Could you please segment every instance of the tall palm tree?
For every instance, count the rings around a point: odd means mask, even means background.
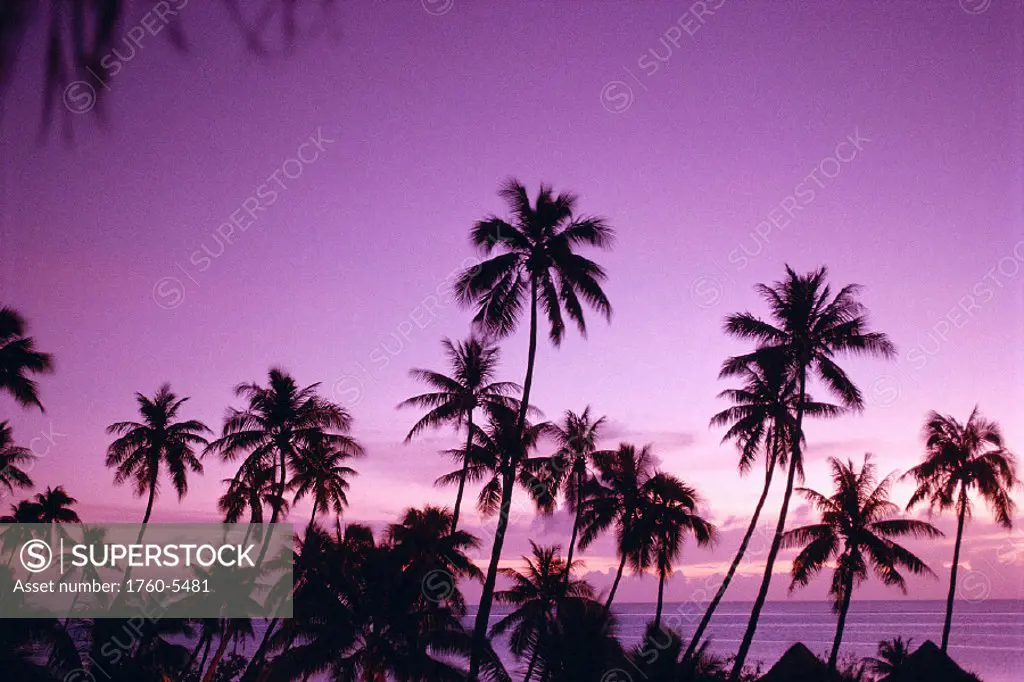
[[[869,331],[866,309],[858,299],[861,287],[855,284],[845,286],[834,294],[827,282],[827,269],[823,267],[801,276],[787,265],[785,278],[771,286],[760,284],[755,288],[769,306],[772,320],[766,321],[748,312],[729,315],[723,328],[732,336],[757,342],[754,352],[727,359],[720,374],[724,377],[742,374],[751,362],[766,357],[782,356],[796,382],[797,401],[790,447],[791,455],[786,487],[773,540],[768,553],[762,582],[730,676],[732,682],[739,681],[766,600],[782,538],[797,473],[802,467],[803,424],[808,378],[817,377],[828,391],[837,397],[844,408],[859,411],[863,409],[863,398],[860,391],[834,359],[839,355],[873,355],[888,358],[895,356],[895,347],[884,333]]]
[[[628,561],[633,561],[634,567],[641,570],[647,567],[636,557],[642,542],[637,530],[639,518],[644,502],[644,487],[655,474],[655,458],[649,444],[638,450],[633,445],[622,443],[617,450],[596,452],[593,459],[598,473],[587,481],[581,518],[580,548],[585,549],[591,545],[603,531],[614,525],[616,533],[617,549],[620,560],[616,575],[605,603],[606,612],[610,608]]]
[[[701,516],[698,509],[701,499],[695,489],[670,474],[658,472],[642,485],[641,506],[636,525],[633,531],[638,541],[633,560],[633,569],[638,572],[654,565],[659,581],[657,604],[654,626],[660,628],[664,602],[664,590],[666,579],[671,575],[674,563],[678,560],[686,535],[692,535],[699,546],[707,547],[713,543],[717,534],[715,526]]]
[[[53,372],[53,360],[50,354],[36,350],[34,339],[26,336],[27,325],[23,317],[16,311],[8,307],[0,307],[0,392],[5,392],[12,396],[19,404],[25,407],[35,406],[42,411],[43,407],[39,399],[37,384],[28,375]]]
[[[33,523],[50,524],[78,524],[82,521],[73,506],[79,501],[69,495],[62,485],[55,488],[49,487],[44,491],[35,495],[32,501],[33,508],[36,514],[36,519]]]
[[[321,439],[315,439],[308,447],[299,452],[294,464],[295,472],[290,484],[294,492],[295,504],[308,494],[312,497],[313,505],[309,526],[313,525],[319,512],[331,510],[339,517],[348,503],[347,492],[349,485],[348,479],[358,474],[345,464],[358,452],[348,448],[338,449]]]
[[[8,493],[12,493],[17,489],[27,489],[33,486],[32,480],[24,468],[32,463],[35,457],[29,449],[15,445],[12,434],[12,430],[7,421],[0,421],[0,487],[6,488]]]
[[[355,456],[363,451],[358,443],[347,434],[353,422],[350,414],[342,407],[324,399],[317,394],[319,382],[300,388],[294,378],[276,366],[269,371],[267,387],[254,382],[239,384],[234,393],[248,403],[244,410],[231,409],[224,424],[221,437],[209,445],[206,452],[217,452],[225,461],[233,461],[240,453],[246,453],[242,467],[251,472],[271,470],[275,481],[270,522],[275,524],[283,514],[289,474],[303,452],[315,441]]]
[[[507,204],[511,215],[510,220],[491,215],[476,223],[471,231],[471,243],[489,259],[464,271],[457,280],[455,290],[461,303],[477,307],[473,323],[495,336],[508,336],[518,327],[524,308],[528,306],[530,319],[528,357],[518,421],[520,432],[525,428],[532,387],[537,346],[539,306],[543,307],[549,326],[549,338],[555,346],[560,345],[565,333],[564,313],[585,334],[584,302],[610,320],[611,305],[602,288],[606,273],[600,265],[574,251],[580,246],[611,247],[614,233],[602,218],[576,215],[577,196],[564,192],[556,195],[551,187],[542,184],[532,205],[524,184],[509,178],[498,192]],[[476,682],[483,651],[505,528],[511,497],[504,501],[482,594],[474,631],[475,642],[469,675],[470,682]]]
[[[161,468],[166,467],[174,490],[180,501],[188,492],[188,473],[203,473],[202,464],[195,454],[196,448],[209,444],[204,434],[210,433],[209,427],[197,420],[177,420],[182,406],[189,398],[180,398],[171,391],[169,384],[163,384],[152,398],[137,392],[136,397],[142,421],[117,422],[107,427],[107,433],[119,436],[108,448],[105,465],[115,469],[115,484],[122,484],[131,480],[134,484],[136,497],[149,496],[139,536],[140,541],[150,518],[160,485]]]
[[[511,582],[510,588],[495,593],[495,599],[498,603],[516,607],[511,612],[495,623],[491,630],[492,636],[509,633],[509,647],[518,658],[529,652],[530,658],[523,682],[530,682],[539,660],[544,670],[545,646],[550,643],[554,628],[558,609],[566,599],[591,599],[594,591],[586,581],[572,578],[571,574],[580,564],[569,566],[559,555],[559,547],[540,547],[531,540],[532,555],[522,557],[525,567],[525,573],[509,568],[500,569],[500,574]]]
[[[445,337],[442,341],[451,369],[451,376],[424,369],[412,369],[409,375],[432,388],[432,392],[415,396],[400,403],[398,407],[416,407],[430,410],[411,429],[405,438],[406,442],[425,429],[451,424],[458,430],[465,425],[467,434],[466,452],[471,448],[474,428],[474,414],[477,408],[488,408],[515,405],[509,395],[520,390],[519,385],[509,382],[498,382],[494,380],[499,360],[499,350],[488,341],[472,336],[465,341],[453,342]],[[457,528],[470,460],[464,458],[452,519],[453,531]]]
[[[748,474],[759,455],[764,454],[764,484],[752,517],[732,562],[719,588],[709,604],[691,639],[683,658],[686,662],[696,653],[704,633],[741,563],[757,526],[768,495],[776,468],[787,466],[791,440],[795,427],[796,404],[799,398],[794,380],[782,354],[766,354],[757,358],[737,372],[737,377],[743,380],[742,388],[723,390],[718,397],[730,400],[734,404],[713,416],[711,426],[729,426],[721,442],[733,441],[740,453],[739,470],[741,475]],[[842,413],[841,408],[830,404],[813,402],[808,395],[803,410],[810,417],[835,417]]]
[[[928,503],[931,513],[954,509],[957,515],[957,530],[941,647],[946,652],[950,634],[961,548],[965,523],[972,512],[970,495],[976,491],[993,511],[996,521],[1005,528],[1012,528],[1015,508],[1011,493],[1020,484],[1016,474],[1016,457],[1006,447],[999,425],[983,417],[976,406],[964,424],[952,417],[934,412],[929,413],[924,429],[926,451],[924,460],[904,475],[915,480],[918,485],[907,506],[909,510],[921,503]]]
[[[553,457],[550,469],[554,475],[554,487],[562,489],[568,508],[573,514],[573,526],[567,552],[565,563],[567,569],[573,565],[573,558],[580,528],[583,498],[589,467],[592,463],[600,432],[606,421],[606,417],[592,418],[589,404],[580,415],[569,410],[564,413],[562,422],[556,426],[555,436],[558,449]]]
[[[900,537],[935,538],[942,535],[931,523],[898,517],[899,507],[888,499],[895,473],[879,482],[869,454],[858,472],[852,461],[844,463],[834,458],[829,459],[835,491],[829,498],[805,487],[799,490],[821,514],[821,522],[790,530],[783,537],[783,547],[803,547],[793,563],[790,591],[805,586],[828,564],[835,565],[830,591],[838,620],[836,632],[828,663],[829,671],[835,671],[853,589],[868,578],[870,567],[886,586],[899,587],[906,595],[907,587],[903,571],[916,575],[935,575],[918,556],[893,540]]]

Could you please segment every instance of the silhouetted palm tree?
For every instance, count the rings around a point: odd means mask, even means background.
[[[1011,493],[1019,484],[1016,474],[1016,457],[1006,447],[999,425],[983,417],[976,406],[964,424],[951,416],[930,412],[924,428],[926,451],[924,460],[904,475],[915,480],[918,485],[908,504],[908,510],[921,503],[928,503],[931,513],[952,509],[956,511],[958,524],[941,646],[943,651],[947,650],[955,597],[961,547],[966,519],[971,515],[970,495],[976,491],[993,511],[997,522],[1005,528],[1012,528],[1015,508]]]
[[[704,642],[688,659],[680,655],[682,648],[682,642],[678,633],[652,622],[648,624],[643,639],[628,653],[629,665],[639,673],[639,678],[648,682],[725,682],[728,672],[725,660],[708,652],[710,642]]]
[[[871,671],[880,679],[899,673],[904,669],[911,654],[912,639],[905,640],[901,637],[897,637],[891,640],[883,640],[878,643],[877,656],[865,658],[864,662]]]
[[[607,682],[632,679],[624,671],[629,665],[617,636],[618,624],[614,614],[608,612],[598,601],[582,598],[564,599],[558,608],[550,641],[545,648],[545,674],[549,680],[557,682],[600,680]]]
[[[37,494],[32,501],[33,509],[36,515],[34,523],[51,524],[77,524],[82,522],[74,507],[78,501],[67,493],[62,485],[55,488],[47,487],[45,491]]]
[[[398,523],[390,524],[385,533],[385,540],[391,544],[398,560],[402,565],[407,578],[421,583],[424,598],[436,602],[445,601],[459,617],[465,614],[465,604],[461,591],[454,588],[460,578],[482,581],[484,575],[465,552],[479,548],[479,539],[465,531],[453,530],[452,512],[445,508],[428,505],[421,509],[408,508]],[[440,584],[430,582],[431,578],[439,580]]]
[[[499,350],[487,341],[473,336],[463,342],[453,342],[446,338],[442,340],[451,370],[451,376],[424,369],[414,369],[409,372],[411,376],[432,388],[433,392],[415,396],[400,403],[398,407],[416,407],[430,410],[411,429],[406,437],[406,443],[424,429],[451,424],[458,430],[465,425],[467,433],[467,453],[472,442],[474,426],[474,413],[477,408],[491,409],[495,406],[518,406],[509,395],[521,389],[516,383],[494,381],[499,359]],[[454,531],[457,527],[470,460],[464,458],[452,519]]]
[[[209,444],[204,434],[211,433],[207,426],[198,420],[176,421],[181,407],[188,399],[176,396],[165,383],[152,398],[137,392],[136,396],[142,421],[117,422],[107,427],[107,433],[121,436],[108,447],[106,465],[115,469],[115,484],[133,481],[137,497],[148,495],[147,507],[142,520],[140,539],[150,518],[159,489],[161,468],[166,467],[173,487],[180,501],[188,492],[188,473],[203,473],[202,464],[195,454],[195,448]]]
[[[866,310],[857,298],[861,288],[856,284],[847,285],[834,295],[826,281],[827,269],[823,267],[801,276],[787,266],[785,279],[770,286],[760,284],[755,288],[769,306],[772,321],[766,321],[746,312],[727,316],[724,328],[730,335],[757,342],[757,349],[751,353],[727,359],[720,374],[724,377],[741,374],[758,358],[782,356],[796,384],[798,397],[790,446],[792,450],[786,487],[773,540],[767,557],[762,583],[753,606],[750,619],[739,648],[730,678],[734,682],[739,679],[757,628],[762,608],[766,599],[782,537],[796,476],[802,465],[803,422],[808,379],[816,375],[828,391],[837,397],[844,409],[863,410],[863,396],[835,360],[836,355],[876,355],[888,358],[895,355],[895,348],[884,333],[869,332]]]
[[[744,381],[741,388],[722,391],[718,397],[730,400],[734,405],[712,416],[711,426],[729,426],[721,442],[734,441],[740,453],[739,470],[741,475],[748,473],[759,455],[763,453],[765,470],[763,487],[752,517],[735,556],[719,588],[706,609],[684,655],[684,661],[693,656],[701,642],[703,635],[742,561],[756,528],[770,489],[776,467],[787,465],[795,423],[796,404],[799,398],[795,380],[790,374],[784,356],[764,354],[735,374]],[[817,417],[836,417],[843,411],[834,405],[813,402],[808,395],[804,407],[805,415]]]
[[[844,463],[834,458],[829,459],[835,490],[830,498],[807,488],[799,489],[821,514],[821,522],[788,531],[783,538],[783,547],[802,547],[793,564],[790,591],[805,586],[827,565],[834,562],[835,568],[830,590],[838,622],[828,664],[830,670],[835,672],[853,589],[867,579],[870,568],[888,586],[895,586],[907,593],[906,580],[901,570],[916,575],[935,575],[920,558],[893,540],[900,537],[935,538],[941,536],[940,532],[928,522],[896,517],[900,509],[888,499],[895,474],[891,475],[879,482],[870,455],[866,455],[861,469],[857,471],[852,461]]]
[[[417,528],[421,521],[448,531],[451,523],[446,513],[437,524],[436,513],[427,510],[406,515],[402,530],[392,527],[388,534],[403,535],[406,543],[404,549],[386,539],[376,543],[368,527],[351,525],[331,536],[314,526],[303,541],[303,549],[296,558],[295,615],[275,638],[274,649],[281,652],[270,663],[271,679],[305,680],[316,674],[327,674],[330,679],[378,682],[388,679],[406,682],[421,680],[457,680],[465,676],[456,659],[469,657],[471,638],[447,599],[426,599],[420,577],[408,574],[429,565],[443,565],[447,560],[442,555],[427,559],[421,540],[427,532]],[[463,553],[458,561],[471,565]],[[453,582],[451,590],[459,589]]]
[[[532,556],[521,557],[526,565],[524,574],[512,568],[500,569],[500,574],[512,582],[509,588],[495,593],[496,603],[514,606],[515,609],[495,623],[491,630],[492,636],[509,634],[509,647],[518,658],[529,652],[530,658],[523,682],[530,682],[539,660],[542,671],[547,669],[544,663],[546,655],[545,648],[553,635],[558,608],[567,599],[593,598],[593,589],[585,581],[572,578],[571,574],[581,563],[569,567],[560,556],[558,546],[540,547],[531,540]]]
[[[273,508],[277,505],[287,511],[287,501],[277,498],[273,469],[253,469],[242,465],[233,478],[223,480],[227,485],[227,489],[218,500],[218,509],[224,516],[226,523],[238,523],[248,511],[249,523],[254,524],[264,523],[264,505]]]
[[[349,487],[348,479],[356,475],[356,471],[344,464],[358,454],[362,454],[362,449],[351,447],[338,449],[321,439],[315,439],[305,448],[299,451],[294,462],[294,474],[289,486],[294,490],[294,503],[298,502],[307,495],[312,496],[313,506],[309,526],[314,523],[319,512],[331,510],[339,517],[348,503],[346,491]]]
[[[644,500],[644,486],[655,474],[655,460],[649,444],[638,451],[633,445],[622,443],[616,451],[602,451],[594,454],[594,462],[597,473],[587,481],[581,518],[580,548],[585,549],[591,545],[603,531],[614,525],[620,562],[604,608],[609,611],[627,562],[631,561],[641,569],[646,567],[636,558],[642,538],[638,537],[637,524]]]
[[[53,360],[50,354],[36,350],[34,339],[26,336],[27,325],[23,317],[16,311],[8,307],[0,307],[0,392],[6,392],[24,407],[35,406],[42,411],[43,407],[39,399],[37,384],[28,375],[53,372]]]
[[[717,533],[715,526],[701,516],[698,507],[702,501],[696,490],[669,473],[658,472],[643,484],[640,507],[635,526],[631,531],[637,538],[636,550],[632,558],[633,570],[639,572],[654,566],[659,579],[656,614],[653,623],[655,627],[660,627],[664,601],[665,580],[671,575],[674,563],[678,560],[685,537],[691,534],[699,546],[706,547],[712,545]]]
[[[565,333],[564,313],[585,334],[584,302],[610,320],[611,306],[601,286],[607,275],[601,266],[573,250],[581,246],[610,248],[614,233],[602,218],[576,215],[576,196],[570,193],[555,194],[551,187],[542,185],[532,206],[525,187],[516,179],[508,179],[498,193],[507,202],[512,218],[507,220],[492,215],[476,223],[471,231],[471,241],[480,252],[491,257],[462,273],[456,283],[456,293],[462,304],[476,306],[475,324],[493,335],[506,336],[514,332],[526,307],[530,315],[529,348],[518,425],[520,431],[524,430],[532,387],[537,345],[539,305],[543,306],[549,326],[549,338],[555,346],[560,345]],[[469,675],[470,682],[476,682],[484,644],[504,533],[495,533],[495,545],[485,581],[474,632],[476,642]],[[509,515],[510,496],[502,507],[501,518]]]
[[[276,523],[283,513],[289,473],[304,449],[317,441],[336,450],[355,455],[362,451],[357,442],[347,435],[353,419],[345,409],[321,397],[316,393],[319,383],[300,388],[292,377],[279,368],[269,370],[267,387],[254,383],[243,383],[235,387],[236,396],[246,399],[248,406],[243,410],[231,409],[223,427],[222,436],[208,446],[207,452],[217,452],[224,460],[232,461],[243,452],[246,457],[242,465],[248,472],[273,471],[275,490],[270,500],[272,504],[270,523]]]
[[[27,489],[33,486],[32,478],[24,471],[24,467],[32,463],[35,457],[29,449],[15,445],[12,435],[12,431],[7,421],[0,421],[0,487],[6,488],[8,493],[12,493],[17,489]]]
[[[565,562],[567,568],[573,564],[573,558],[580,527],[582,504],[589,467],[596,451],[599,434],[606,421],[605,416],[595,419],[591,416],[589,404],[580,415],[568,410],[564,414],[562,423],[555,426],[555,436],[558,448],[552,459],[550,469],[553,474],[553,489],[561,488],[565,497],[566,503],[573,516],[573,526]]]

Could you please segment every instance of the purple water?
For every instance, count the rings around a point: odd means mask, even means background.
[[[956,602],[948,654],[964,668],[980,676],[983,682],[1021,682],[1024,678],[1024,600],[991,600],[976,603]],[[875,655],[878,641],[899,636],[912,638],[914,648],[928,639],[940,643],[946,603],[939,601],[854,601],[848,616],[841,652],[841,659],[851,655],[859,658]],[[802,642],[821,657],[827,658],[835,634],[836,618],[827,602],[769,602],[765,605],[748,662],[762,661],[765,672],[793,643]],[[711,651],[724,656],[734,654],[745,630],[751,607],[749,603],[733,602],[720,605],[706,633],[712,640]],[[622,603],[612,607],[618,616],[620,640],[628,647],[638,643],[655,612],[655,603]],[[665,604],[663,623],[674,627],[678,624],[685,641],[703,614],[702,604]],[[510,672],[518,670],[518,663],[510,656],[504,657]],[[496,621],[505,610],[491,615]]]

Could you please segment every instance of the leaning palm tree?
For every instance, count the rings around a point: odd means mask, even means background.
[[[541,479],[539,471],[550,467],[550,457],[531,456],[543,436],[552,434],[552,425],[547,422],[519,424],[516,410],[508,407],[496,407],[489,410],[487,428],[474,428],[474,442],[468,457],[471,462],[468,475],[473,480],[486,479],[479,494],[477,507],[485,518],[495,517],[494,534],[488,571],[484,580],[483,594],[487,597],[488,608],[493,595],[501,549],[513,509],[513,495],[517,486],[524,489],[530,497],[533,505],[544,513],[550,513],[553,496]],[[474,642],[473,655],[482,657],[478,664],[483,664],[483,657],[491,655],[486,640],[476,641],[478,634],[474,629]],[[457,473],[453,472],[440,480],[451,480]]]
[[[340,516],[348,503],[347,492],[349,485],[349,479],[358,473],[345,464],[357,453],[348,448],[338,449],[320,439],[316,439],[305,449],[299,452],[295,462],[295,472],[290,484],[294,492],[295,504],[307,495],[312,496],[313,506],[309,526],[313,525],[319,513],[330,510]]]
[[[558,546],[540,547],[531,540],[532,556],[524,556],[525,573],[509,567],[501,569],[501,574],[511,582],[510,588],[495,593],[495,601],[516,608],[495,623],[491,630],[492,636],[509,634],[509,646],[513,654],[520,658],[529,652],[530,658],[523,682],[529,682],[539,662],[545,671],[545,648],[550,642],[555,626],[558,609],[566,599],[592,599],[593,591],[588,582],[571,577],[572,572],[580,566],[580,561],[571,567],[560,557]]]
[[[754,352],[727,359],[720,374],[725,377],[742,374],[750,363],[760,358],[781,356],[795,380],[797,400],[790,446],[791,454],[786,486],[773,540],[768,553],[762,581],[730,675],[731,682],[739,680],[757,628],[761,611],[766,600],[782,538],[797,473],[802,468],[803,424],[808,380],[816,376],[828,391],[837,397],[844,409],[863,410],[863,398],[860,391],[834,359],[839,355],[874,355],[889,358],[895,356],[895,347],[884,333],[869,331],[866,310],[857,297],[861,290],[860,285],[847,285],[834,294],[827,282],[827,269],[823,267],[800,276],[787,265],[785,279],[771,286],[759,284],[756,289],[769,306],[772,320],[767,321],[747,312],[727,316],[724,328],[730,335],[757,342]]]
[[[139,536],[139,542],[150,518],[160,486],[161,468],[167,468],[172,486],[180,501],[188,492],[188,473],[203,473],[202,464],[195,454],[196,448],[209,444],[204,434],[210,433],[209,427],[197,420],[177,421],[181,407],[189,398],[180,398],[171,391],[169,384],[163,384],[152,398],[136,393],[141,421],[116,422],[107,427],[107,433],[119,436],[107,449],[106,465],[115,469],[115,484],[133,481],[137,497],[149,496]]]
[[[567,568],[573,565],[573,558],[580,528],[583,499],[588,472],[588,467],[592,464],[600,432],[606,421],[606,417],[592,418],[589,405],[579,414],[567,410],[564,414],[562,422],[556,425],[555,437],[558,448],[551,462],[552,481],[554,489],[561,488],[569,510],[573,515],[573,525],[565,562]]]
[[[585,334],[584,302],[610,320],[611,305],[602,288],[606,275],[602,266],[574,251],[580,246],[611,247],[613,231],[602,218],[576,215],[577,196],[564,192],[556,195],[551,187],[542,184],[532,205],[525,186],[516,179],[508,179],[498,193],[507,202],[512,218],[508,220],[492,215],[476,223],[471,231],[471,243],[489,259],[464,271],[457,280],[455,290],[460,302],[477,308],[473,323],[492,335],[507,336],[516,329],[527,306],[530,321],[528,357],[518,421],[519,431],[524,430],[533,381],[539,322],[539,309],[542,305],[549,325],[549,338],[555,346],[560,345],[565,333],[565,315]],[[495,534],[495,545],[484,586],[474,631],[475,641],[469,675],[470,682],[476,682],[483,652],[504,532],[500,519],[501,532]],[[510,496],[502,508],[502,517],[508,516]]]
[[[845,463],[830,457],[835,492],[829,497],[805,488],[799,489],[821,514],[821,522],[790,530],[783,537],[783,547],[803,546],[793,563],[790,591],[805,586],[827,565],[835,566],[830,592],[838,619],[836,632],[828,663],[830,671],[835,672],[847,616],[854,588],[867,579],[871,567],[885,585],[899,587],[906,595],[907,587],[903,571],[916,575],[935,575],[918,556],[893,540],[900,537],[935,538],[942,534],[928,522],[897,517],[900,508],[889,500],[890,489],[895,477],[894,473],[879,482],[869,454],[858,472],[851,460]]]
[[[208,446],[207,452],[217,452],[225,461],[232,461],[245,452],[242,468],[250,472],[271,471],[275,482],[273,494],[270,498],[272,509],[270,523],[276,523],[283,514],[289,475],[303,451],[316,441],[340,451],[354,455],[362,452],[358,443],[347,434],[352,422],[350,414],[342,407],[324,399],[317,394],[319,383],[300,388],[293,377],[280,368],[271,368],[266,387],[253,382],[240,384],[235,388],[235,395],[248,402],[244,410],[231,409],[223,427],[222,436]]]
[[[764,484],[753,514],[734,558],[722,582],[707,608],[691,639],[682,660],[687,661],[696,653],[704,633],[741,563],[754,533],[769,492],[776,468],[787,466],[791,438],[795,427],[796,404],[799,398],[796,389],[796,383],[790,374],[784,356],[764,354],[736,373],[743,382],[742,388],[724,390],[718,395],[731,401],[733,405],[713,416],[711,426],[729,426],[721,442],[733,441],[740,453],[739,474],[748,474],[759,455],[764,455]],[[806,415],[817,417],[835,417],[842,413],[841,408],[830,404],[813,402],[808,396],[803,408]]]
[[[637,558],[637,552],[642,540],[637,530],[639,517],[643,504],[644,487],[655,474],[655,458],[649,444],[638,451],[634,445],[622,443],[617,450],[596,452],[594,458],[597,473],[587,481],[582,507],[580,545],[581,549],[587,549],[606,529],[615,526],[617,549],[620,560],[616,575],[605,603],[605,611],[610,609],[627,563],[632,560],[635,569],[642,570],[648,566]]]
[[[415,396],[400,403],[398,407],[416,407],[430,410],[411,428],[406,437],[406,442],[425,429],[451,424],[458,430],[465,425],[467,434],[466,452],[471,448],[474,429],[474,414],[477,408],[489,409],[495,406],[516,405],[509,395],[520,390],[519,386],[510,382],[498,382],[494,380],[499,360],[499,349],[486,340],[472,336],[465,341],[453,342],[445,337],[442,341],[451,370],[450,376],[426,369],[412,369],[409,375],[432,388],[432,392]],[[470,460],[464,459],[462,472],[458,482],[458,490],[452,516],[453,531],[457,528]]]
[[[716,527],[700,515],[698,508],[702,501],[695,489],[670,474],[659,472],[645,482],[642,489],[640,509],[633,532],[638,542],[632,558],[634,571],[638,572],[654,565],[659,581],[656,613],[653,623],[655,628],[660,628],[664,602],[664,587],[682,550],[684,540],[687,535],[692,535],[698,546],[707,547],[713,544],[717,534]]]
[[[35,458],[32,452],[28,449],[14,444],[11,428],[7,421],[0,421],[0,487],[5,488],[8,493],[12,493],[17,489],[27,489],[33,486],[32,480],[25,470],[26,466],[31,465]]]
[[[53,360],[50,354],[36,350],[34,339],[25,335],[27,327],[25,320],[18,312],[8,307],[0,307],[0,392],[5,392],[12,396],[19,404],[25,407],[35,406],[42,411],[43,407],[39,399],[37,384],[29,375],[53,372]]]
[[[1019,483],[1016,473],[1016,457],[1006,446],[999,425],[983,417],[976,406],[965,423],[933,411],[928,415],[924,429],[926,451],[924,460],[904,475],[915,480],[918,485],[908,504],[908,510],[921,503],[927,503],[931,513],[955,509],[958,523],[941,647],[946,652],[950,634],[962,540],[966,520],[972,513],[970,494],[976,491],[991,508],[998,523],[1005,528],[1012,528],[1015,508],[1012,493]]]

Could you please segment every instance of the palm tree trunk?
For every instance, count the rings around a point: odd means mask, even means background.
[[[473,412],[471,409],[468,414],[467,427],[468,432],[463,464],[455,503],[453,513],[451,533],[455,533],[457,529],[460,512],[469,466],[469,454],[472,446],[473,428]]]
[[[148,502],[137,538],[136,543],[141,545],[143,537],[153,509],[155,500],[155,495],[159,473],[159,465],[153,467],[153,472],[150,477]],[[127,589],[123,589],[117,593],[110,607],[112,611],[122,603],[123,599],[123,595],[127,593]],[[132,569],[130,561],[125,569],[125,572],[122,585],[127,585],[131,577]]]
[[[531,279],[531,306],[530,329],[527,369],[524,381],[522,401],[518,417],[518,426],[517,431],[521,434],[525,425],[533,379],[537,345],[538,320],[537,301],[537,280]]]
[[[828,666],[830,672],[835,672],[837,667],[838,656],[844,632],[847,615],[852,595],[853,585],[852,571],[850,574],[844,581],[843,589],[844,593],[840,603],[839,610],[836,634],[830,655]]]
[[[501,505],[497,521],[491,555],[478,609],[475,625],[470,669],[467,679],[473,682],[478,681],[479,670],[486,642],[487,630],[500,558],[507,527],[511,506],[514,478],[513,463],[507,460],[503,476]]]
[[[616,592],[622,577],[627,558],[626,554],[624,552],[618,567],[616,576],[605,604],[605,613],[609,612]]]
[[[287,484],[286,457],[286,448],[278,445],[279,454],[280,480],[277,485],[277,498],[274,502],[270,523],[273,524],[277,522],[282,510]]]
[[[800,398],[797,408],[795,431],[792,437],[792,455],[790,459],[786,488],[773,541],[768,554],[761,586],[754,604],[749,622],[736,657],[730,676],[730,682],[739,682],[742,671],[756,632],[760,614],[768,595],[774,564],[778,554],[785,529],[786,518],[795,483],[795,477],[801,455],[802,422],[804,410],[803,405],[806,398],[806,366],[802,365],[800,369],[799,384],[799,394]]]
[[[664,594],[665,574],[663,571],[659,571],[659,584],[657,605],[654,623],[656,628],[660,628],[664,599]]]
[[[314,501],[313,508],[310,520],[308,525],[308,529],[312,529],[314,525],[317,515],[318,508],[318,504],[314,495]]]
[[[951,574],[941,646],[942,651],[946,653],[948,644],[957,585],[959,557],[960,556],[967,504],[966,490],[962,484],[958,504],[958,525]]]
[[[217,649],[210,663],[209,667],[203,677],[201,682],[212,682],[213,679],[220,662],[227,648],[230,639],[225,632],[222,632]]]
[[[269,648],[270,639],[279,620],[278,618],[274,618],[267,624],[267,628],[261,641],[260,645],[247,666],[240,679],[243,682],[255,679],[259,672],[258,668],[262,663]]]
[[[487,630],[498,568],[510,511],[515,476],[513,456],[510,452],[504,474],[501,505],[490,560],[476,617],[469,671],[467,677],[468,682],[478,682],[479,672],[487,635]],[[527,368],[517,426],[520,445],[525,426],[533,376],[537,345],[537,281],[531,278],[530,335]],[[515,453],[516,459],[523,453]]]
[[[747,530],[736,555],[723,581],[714,597],[708,606],[688,646],[682,662],[687,662],[694,654],[718,606],[722,600],[743,558],[755,530],[768,495],[774,471],[774,464],[767,468],[763,490]]]
[[[582,488],[583,478],[582,472],[577,472],[577,496],[573,527],[567,553],[564,583],[568,583],[570,579],[575,546],[577,539],[580,522],[582,501],[580,499],[580,492]]]

